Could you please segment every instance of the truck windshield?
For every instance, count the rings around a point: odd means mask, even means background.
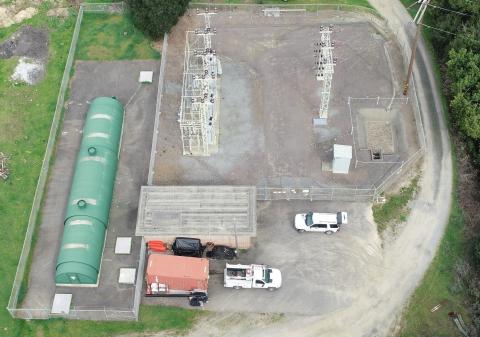
[[[309,226],[313,225],[313,212],[308,212],[305,217],[305,222],[307,226]]]
[[[267,269],[264,270],[263,281],[266,283],[271,283],[271,281],[272,281],[270,276],[272,272],[272,270],[267,268]]]

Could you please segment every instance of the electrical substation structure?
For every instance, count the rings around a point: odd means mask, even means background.
[[[220,86],[219,77],[222,73],[221,65],[216,52],[212,47],[212,38],[216,33],[216,29],[212,28],[210,23],[211,17],[217,13],[206,10],[203,12],[197,11],[197,15],[205,17],[205,28],[186,32],[186,38],[182,95],[179,118],[182,142],[183,156],[207,156],[218,151],[218,139],[219,127],[218,123],[220,106]]]
[[[316,42],[314,46],[314,55],[316,74],[316,79],[323,82],[321,93],[321,101],[319,111],[319,124],[325,125],[327,122],[328,112],[331,90],[334,68],[336,60],[333,56],[334,43],[331,39],[331,35],[333,32],[333,25],[329,25],[328,27],[322,26],[320,28],[320,42]]]

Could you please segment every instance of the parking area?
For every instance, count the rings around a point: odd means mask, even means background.
[[[246,289],[236,290],[223,287],[223,269],[226,261],[211,260],[211,273],[209,283],[209,301],[205,308],[213,311],[268,312],[287,313],[307,315],[319,315],[347,307],[353,303],[357,289],[366,285],[375,275],[382,260],[381,241],[378,237],[376,227],[371,218],[370,204],[359,203],[309,202],[302,201],[258,202],[258,217],[257,238],[252,249],[240,253],[237,262],[248,264],[253,263],[268,264],[281,270],[283,281],[282,288],[272,292],[260,289]],[[329,236],[321,233],[297,233],[293,227],[294,215],[308,210],[329,212],[348,211],[349,223],[343,226],[339,232]],[[157,303],[188,307],[188,301],[183,298],[148,298],[143,301],[149,304]]]
[[[212,26],[218,30],[212,38],[212,45],[221,61],[223,71],[219,81],[221,87],[219,152],[207,157],[183,157],[178,119],[181,95],[183,64],[186,31],[203,26],[203,17],[197,17],[192,10],[189,16],[183,17],[169,36],[165,81],[165,92],[162,102],[154,180],[155,184],[249,184],[259,186],[361,187],[368,188],[378,184],[418,149],[415,123],[409,102],[401,98],[399,78],[403,78],[403,66],[395,45],[378,32],[370,23],[344,15],[342,19],[328,11],[317,16],[292,15],[278,18],[243,11],[221,12],[212,17]],[[313,126],[313,119],[317,117],[321,100],[321,82],[316,81],[314,66],[314,43],[320,39],[319,26],[333,23],[332,39],[335,43],[334,56],[338,58],[334,74],[328,121],[326,126]],[[349,174],[332,174],[333,143],[353,146],[353,155]],[[381,160],[372,161],[372,151],[379,148],[383,155]],[[367,98],[358,101],[351,98]]]
[[[22,308],[50,309],[55,292],[72,294],[72,309],[81,310],[101,310],[105,309],[130,310],[133,304],[134,286],[118,284],[119,267],[137,267],[141,240],[134,236],[140,186],[146,184],[151,145],[157,88],[157,82],[139,85],[138,80],[140,70],[157,70],[159,66],[158,61],[131,61],[97,62],[76,62],[75,74],[71,83],[70,95],[56,151],[56,159],[52,169],[44,203],[41,213],[41,221],[35,246],[29,277],[28,290],[22,303]],[[56,287],[54,280],[56,260],[63,232],[63,220],[77,153],[81,138],[85,115],[91,100],[99,96],[116,96],[126,108],[120,157],[114,189],[114,193],[102,262],[98,288]],[[114,250],[117,236],[133,236],[132,253],[128,255],[115,255]],[[81,317],[91,319],[100,319],[93,311],[91,316]]]

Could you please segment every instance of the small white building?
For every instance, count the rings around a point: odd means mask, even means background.
[[[334,144],[334,151],[332,167],[332,172],[340,174],[349,174],[349,168],[352,157],[352,146],[344,145]]]

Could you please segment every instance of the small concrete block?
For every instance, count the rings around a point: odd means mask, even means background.
[[[123,284],[134,284],[135,282],[136,268],[120,268],[118,283]]]
[[[69,314],[72,296],[72,294],[55,294],[51,310],[51,314]]]
[[[142,83],[152,83],[153,79],[153,71],[140,71],[139,82]]]
[[[130,254],[131,252],[132,238],[130,237],[117,237],[116,241],[115,250],[115,254]]]
[[[316,126],[323,126],[327,125],[327,118],[314,118],[313,121],[313,125]]]

